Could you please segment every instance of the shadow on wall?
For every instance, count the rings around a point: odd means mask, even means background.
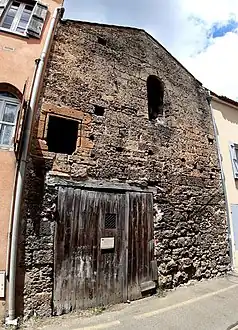
[[[22,213],[18,244],[18,263],[16,279],[17,279],[16,286],[16,311],[17,315],[24,315],[24,295],[26,290],[31,289],[24,286],[28,271],[32,271],[32,262],[35,257],[33,251],[37,249],[36,245],[42,229],[41,224],[43,215],[41,211],[43,208],[44,188],[45,176],[47,171],[51,165],[48,165],[41,154],[40,161],[33,158],[28,163],[27,173],[25,183],[25,190],[23,199],[27,204],[23,203],[23,213]],[[38,144],[38,150],[40,150],[40,146]],[[32,310],[34,311],[34,306],[32,306]],[[37,268],[37,263],[34,264]],[[39,263],[39,268],[42,267]],[[26,245],[26,238],[28,242]],[[35,142],[38,143],[37,139]]]
[[[238,108],[236,109],[233,107],[228,106],[224,104],[221,104],[215,101],[214,103],[216,104],[212,105],[213,109],[220,112],[221,113],[223,118],[233,124],[237,124],[238,126]]]

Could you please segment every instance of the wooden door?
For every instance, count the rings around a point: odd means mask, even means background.
[[[152,194],[132,192],[128,193],[108,192],[84,190],[60,186],[58,196],[58,219],[55,232],[54,290],[53,302],[55,315],[59,315],[73,310],[118,303],[123,301],[136,299],[142,296],[144,291],[155,287],[153,280],[151,264],[153,260],[153,223]]]
[[[58,206],[59,219],[56,227],[55,242],[54,300],[54,314],[59,315],[77,309],[82,309],[91,307],[118,303],[124,300],[126,280],[126,250],[125,229],[125,194],[118,194],[59,187]],[[114,247],[107,245],[107,238],[114,239]]]
[[[129,234],[128,257],[128,300],[134,300],[142,297],[144,293],[157,287],[154,281],[155,277],[154,273],[154,264],[157,268],[155,259],[154,261],[153,216],[153,195],[149,193],[129,192]]]

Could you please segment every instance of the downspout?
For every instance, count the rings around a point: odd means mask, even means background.
[[[15,202],[16,190],[16,184],[14,184],[14,188],[13,191],[11,204],[10,215],[9,219],[10,219],[9,223],[8,236],[7,251],[6,256],[7,254],[6,263],[6,279],[9,279],[9,266],[10,260],[11,242],[12,232],[13,214],[14,206]],[[31,88],[30,95],[29,99],[31,99],[33,83],[35,80],[35,78],[38,66],[38,60],[36,60],[36,66],[35,66],[33,78],[31,84],[32,87]],[[19,161],[17,161],[16,164],[14,176],[14,181],[12,182],[16,183],[16,180],[19,169],[19,165],[20,165]]]
[[[227,217],[228,225],[228,229],[229,245],[230,249],[231,265],[233,269],[234,264],[233,255],[233,248],[231,238],[231,228],[230,230],[231,223],[230,214],[228,204],[228,199],[226,186],[225,182],[225,178],[223,168],[222,159],[219,141],[218,138],[218,134],[214,116],[213,109],[211,105],[212,96],[211,95],[209,90],[207,99],[210,107],[212,118],[213,125],[217,147],[217,151],[219,162],[220,167],[221,171],[221,176],[223,189],[225,200]]]
[[[51,41],[53,36],[58,19],[62,10],[62,6],[55,9],[55,10],[50,23],[49,29],[38,65],[35,77],[33,84],[32,93],[29,104],[28,113],[26,121],[26,126],[24,134],[24,138],[21,157],[19,163],[19,169],[16,180],[16,195],[13,212],[13,219],[12,232],[11,245],[9,275],[9,289],[8,296],[9,312],[9,316],[5,323],[9,324],[17,324],[15,303],[16,293],[15,294],[16,286],[16,272],[17,260],[18,240],[21,211],[24,181],[26,172],[26,167],[32,127],[32,122],[34,118],[34,113],[37,103],[38,96],[45,65],[45,59],[46,59],[51,45]]]

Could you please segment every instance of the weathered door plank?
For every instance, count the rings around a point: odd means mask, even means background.
[[[153,274],[151,264],[154,258],[153,241],[153,196],[149,193],[129,192],[129,228],[128,265],[128,299],[131,300],[141,298],[146,288],[152,288]],[[150,283],[150,285],[146,284]]]
[[[117,194],[76,189],[65,187],[59,187],[58,204],[59,220],[56,226],[55,243],[55,263],[54,296],[54,313],[58,315],[72,310],[104,305],[120,302],[124,301],[125,269],[126,248],[125,235],[125,194]],[[102,237],[114,237],[115,241],[115,248],[110,251],[100,249],[100,242]],[[106,215],[116,215],[116,228],[105,228],[105,221]]]

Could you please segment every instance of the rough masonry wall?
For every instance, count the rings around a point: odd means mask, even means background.
[[[207,278],[225,273],[229,268],[230,261],[229,256],[224,197],[222,191],[219,167],[211,115],[204,90],[199,82],[191,75],[160,45],[143,31],[139,30],[66,21],[59,26],[45,78],[41,110],[37,117],[32,153],[36,156],[36,162],[43,157],[51,160],[50,174],[63,176],[73,180],[101,180],[131,183],[135,185],[156,187],[158,192],[154,197],[155,238],[156,246],[155,252],[158,262],[159,282],[167,288],[171,288],[192,279]],[[77,148],[72,156],[48,153],[45,138],[47,127],[47,115],[49,113],[73,113],[80,121]],[[148,121],[148,114],[146,81],[149,75],[157,75],[165,84],[164,109],[164,117],[156,121]],[[26,278],[26,286],[30,290],[36,277],[34,269],[37,260],[31,258],[30,271]],[[94,105],[105,107],[104,116],[94,115]],[[106,46],[98,43],[98,37],[106,39]],[[41,212],[45,212],[44,205],[40,204]],[[43,218],[39,215],[36,221],[42,222]],[[30,207],[31,201],[26,199],[26,204]],[[35,234],[35,240],[43,240]],[[29,242],[26,238],[26,250]],[[40,310],[39,303],[35,309]]]

